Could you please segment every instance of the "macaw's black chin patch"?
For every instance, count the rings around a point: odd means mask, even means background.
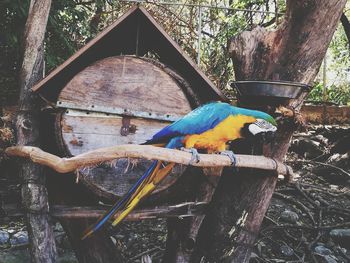
[[[272,142],[275,138],[275,136],[276,132],[272,131],[262,131],[255,134],[254,134],[250,131],[249,126],[255,124],[253,123],[246,123],[241,130],[241,136],[244,138],[255,141],[259,142],[268,143]]]
[[[245,123],[243,127],[241,128],[240,133],[243,138],[250,138],[254,137],[252,133],[249,130],[249,125],[253,124],[251,123]]]

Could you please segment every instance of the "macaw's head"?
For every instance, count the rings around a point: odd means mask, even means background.
[[[275,134],[277,130],[277,124],[274,118],[270,115],[266,113],[259,111],[252,111],[252,116],[256,118],[256,121],[252,123],[247,123],[243,129],[242,132],[244,133],[244,137],[249,137],[253,136],[255,139],[262,140],[262,141],[267,143],[271,142],[275,138]]]

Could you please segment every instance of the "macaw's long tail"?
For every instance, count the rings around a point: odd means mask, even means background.
[[[87,230],[82,238],[82,240],[86,238],[101,228],[103,224],[115,215],[118,211],[123,210],[119,216],[113,221],[112,225],[115,226],[127,216],[139,202],[143,198],[152,192],[155,188],[169,173],[172,169],[175,164],[171,163],[167,164],[164,168],[161,168],[163,162],[159,161],[154,161],[147,171],[144,174],[118,202],[114,204],[112,208],[104,215],[93,225],[89,228]]]

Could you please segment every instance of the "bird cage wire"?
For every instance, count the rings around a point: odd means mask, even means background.
[[[163,27],[168,34],[173,38],[198,65],[215,84],[229,97],[233,97],[233,91],[229,84],[234,79],[233,65],[228,53],[227,45],[230,39],[236,34],[244,30],[248,30],[258,25],[266,27],[275,27],[279,17],[283,15],[278,8],[279,1],[275,0],[271,1],[234,1],[230,0],[220,1],[215,0],[199,1],[158,1],[124,0],[116,1],[110,0],[105,8],[106,20],[105,26],[110,24],[127,10],[134,4],[142,4]],[[149,54],[149,56],[157,56],[154,54]]]

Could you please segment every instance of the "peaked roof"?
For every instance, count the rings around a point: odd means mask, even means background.
[[[144,8],[139,6],[134,6],[126,13],[105,29],[86,45],[34,86],[32,90],[39,93],[49,101],[56,102],[59,93],[70,80],[79,72],[89,65],[96,61],[110,56],[123,55],[135,55],[142,56],[150,51],[158,55],[161,62],[171,67],[185,79],[186,79],[195,93],[203,103],[208,101],[217,100],[228,100],[223,94],[207,77],[181,48],[164,30]]]

